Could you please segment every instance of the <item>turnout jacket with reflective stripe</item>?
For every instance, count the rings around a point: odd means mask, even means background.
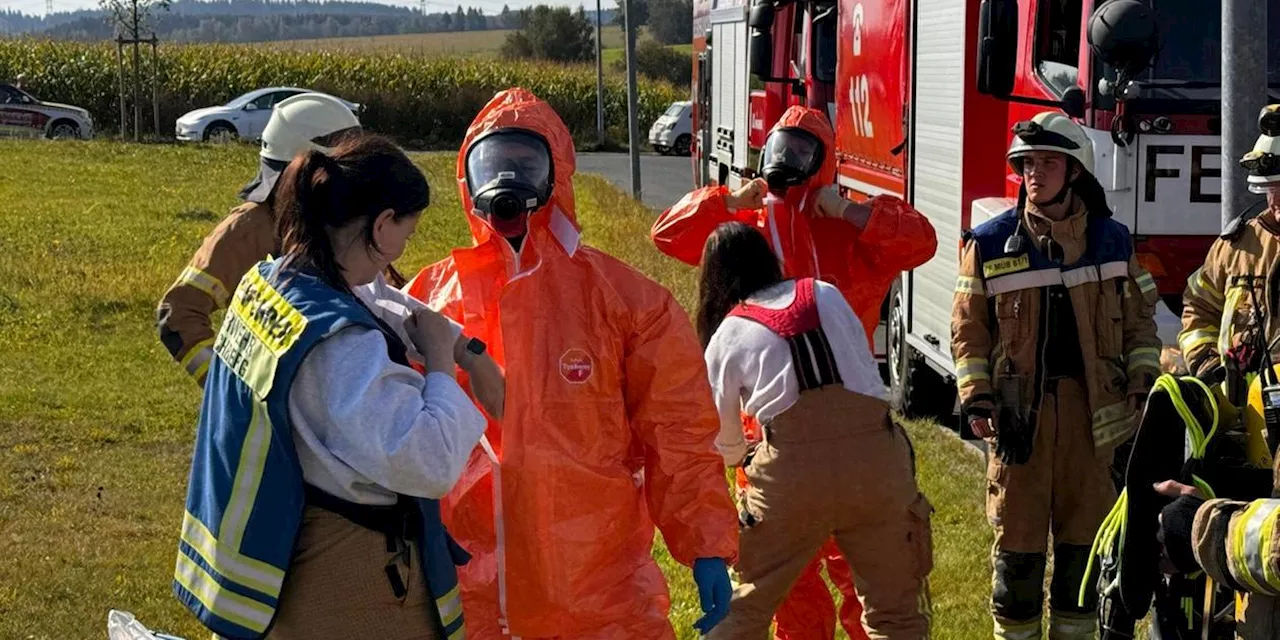
[[[1245,594],[1243,607],[1237,611],[1237,637],[1246,640],[1270,640],[1280,636],[1280,528],[1276,525],[1280,516],[1280,499],[1274,498],[1247,502],[1218,499],[1206,501],[1197,512],[1192,533],[1193,548],[1198,563],[1213,581]],[[1273,496],[1280,495],[1280,484],[1273,491]],[[1277,471],[1280,475],[1280,458],[1277,458]]]
[[[1089,215],[1078,225],[1063,227],[1080,236],[1054,238],[1061,245],[1074,245],[1079,258],[1069,264],[1049,258],[1037,248],[1034,234],[1025,233],[1020,252],[1005,252],[1006,241],[1018,231],[1018,210],[1009,210],[967,233],[960,261],[951,322],[952,348],[962,406],[975,413],[992,412],[1000,401],[1001,378],[1019,378],[1018,395],[1021,406],[1036,409],[1044,390],[1044,358],[1047,336],[1043,307],[1047,288],[1058,285],[1067,287],[1078,330],[1095,447],[1101,455],[1131,435],[1135,424],[1126,404],[1128,395],[1145,396],[1159,371],[1159,341],[1154,320],[1156,283],[1136,262],[1128,229],[1108,217]]]
[[[304,480],[295,447],[288,412],[288,400],[292,382],[305,356],[321,341],[348,327],[361,326],[381,331],[388,337],[388,352],[393,360],[407,365],[404,348],[353,295],[339,292],[312,276],[293,271],[277,271],[278,261],[260,263],[245,274],[230,301],[228,313],[215,342],[197,431],[173,585],[175,595],[216,635],[230,639],[262,638],[273,621],[306,505]],[[442,637],[460,638],[462,623],[454,565],[436,500],[418,499],[424,522],[419,542],[428,585],[444,627]]]
[[[1244,330],[1256,321],[1253,309],[1256,304],[1265,325],[1268,344],[1275,344],[1280,337],[1280,324],[1272,321],[1271,316],[1280,304],[1275,298],[1272,271],[1280,257],[1280,226],[1269,211],[1241,226],[1236,232],[1220,238],[1211,246],[1203,266],[1190,275],[1183,297],[1182,329],[1178,341],[1189,371],[1200,377],[1222,365],[1222,356],[1238,343]],[[1273,346],[1273,357],[1280,355]]]
[[[279,255],[279,243],[276,237],[275,219],[269,206],[255,203],[245,203],[233,209],[210,233],[171,287],[166,291],[157,308],[157,328],[162,343],[170,353],[198,383],[203,385],[212,359],[212,347],[215,335],[211,315],[228,304],[231,290],[255,264],[271,255]]]

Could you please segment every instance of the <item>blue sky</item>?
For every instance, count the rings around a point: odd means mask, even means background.
[[[594,0],[585,1],[579,0],[493,0],[460,0],[456,1],[430,0],[428,4],[430,10],[454,9],[459,3],[465,7],[474,6],[479,7],[487,13],[496,13],[504,4],[509,4],[513,9],[538,4],[563,5],[576,7],[580,4],[595,5]],[[31,15],[44,15],[46,6],[46,0],[1,0],[0,7],[12,9]],[[53,0],[53,10],[57,12],[96,8],[98,4],[97,0]],[[420,4],[414,0],[371,0],[382,4],[416,7]],[[601,4],[603,9],[612,9],[616,3],[612,0],[603,0]]]

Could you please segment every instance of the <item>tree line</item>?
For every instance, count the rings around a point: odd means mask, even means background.
[[[363,1],[269,0],[179,0],[155,15],[155,30],[160,39],[183,42],[249,42],[337,37],[498,29],[517,29],[523,26],[522,13],[507,6],[497,15],[486,15],[477,7],[425,14],[413,9]],[[36,34],[52,38],[88,41],[115,37],[103,10],[86,10],[56,13],[46,16],[30,16],[14,10],[0,10],[0,35]],[[615,11],[602,11],[602,20],[613,21]]]
[[[163,40],[181,42],[231,42],[238,43],[342,37],[520,28],[519,13],[510,11],[496,16],[486,16],[476,8],[463,9],[460,5],[456,11],[430,14],[409,13],[405,15],[368,15],[333,13],[278,15],[207,15],[159,14],[156,20],[156,34]],[[45,30],[44,35],[57,39],[88,41],[114,38],[113,27],[99,16],[83,18]]]
[[[508,34],[500,54],[507,59],[538,59],[559,62],[589,62],[595,57],[594,26],[581,6],[575,11],[568,8],[541,5],[520,11],[522,25],[516,33]],[[679,86],[689,86],[692,64],[688,55],[664,46],[692,42],[692,0],[632,0],[632,14],[637,27],[647,26],[648,38],[639,42],[636,51],[636,71],[651,78],[669,81]],[[626,71],[625,59],[615,62],[615,70]],[[614,21],[625,28],[623,13],[619,10]]]

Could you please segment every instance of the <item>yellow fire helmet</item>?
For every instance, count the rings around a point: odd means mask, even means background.
[[[1255,374],[1251,376],[1248,387],[1247,402],[1243,410],[1243,423],[1248,436],[1247,447],[1247,455],[1251,463],[1261,468],[1271,468],[1273,463],[1272,453],[1267,444],[1265,419],[1263,411],[1262,386],[1262,377]],[[1280,377],[1280,365],[1275,365],[1274,370]]]

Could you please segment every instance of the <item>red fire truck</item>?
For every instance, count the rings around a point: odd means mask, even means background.
[[[885,304],[887,367],[895,403],[913,413],[946,416],[954,410],[949,321],[962,232],[1012,206],[1020,184],[1004,160],[1013,124],[1048,108],[1062,109],[1084,125],[1095,145],[1095,172],[1116,215],[1134,234],[1140,261],[1154,275],[1166,304],[1177,315],[1186,278],[1199,264],[1220,229],[1220,0],[1149,0],[1144,24],[1111,25],[1112,31],[1095,31],[1095,44],[1113,32],[1149,29],[1160,35],[1157,56],[1089,46],[1089,18],[1109,0],[752,0],[696,0],[694,6],[694,175],[699,184],[722,183],[734,187],[754,175],[765,134],[789,103],[825,108],[837,133],[838,182],[855,200],[886,193],[905,198],[931,219],[939,235],[936,258],[902,278]],[[1280,39],[1270,39],[1271,86],[1280,86]],[[1280,11],[1271,11],[1269,30],[1280,34]]]

